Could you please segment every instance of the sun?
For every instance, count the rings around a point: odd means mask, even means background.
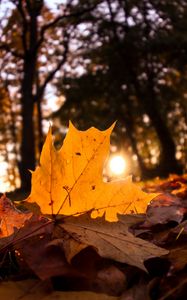
[[[127,168],[127,163],[124,157],[120,155],[114,155],[109,161],[109,166],[110,172],[114,175],[122,175],[124,173]]]

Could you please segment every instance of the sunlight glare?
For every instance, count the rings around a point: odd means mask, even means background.
[[[123,174],[127,167],[127,164],[123,156],[119,155],[115,155],[117,156],[114,156],[110,159],[109,164],[110,171],[115,175],[118,175]]]

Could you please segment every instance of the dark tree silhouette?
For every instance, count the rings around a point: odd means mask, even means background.
[[[185,111],[184,102],[180,100],[184,98],[184,92],[182,88],[185,79],[178,80],[178,93],[177,97],[171,83],[174,79],[171,75],[173,71],[184,76],[185,72],[179,65],[184,60],[184,54],[187,50],[185,39],[186,33],[185,29],[187,8],[186,3],[180,0],[174,3],[144,0],[140,1],[108,1],[102,1],[102,9],[96,8],[85,21],[87,33],[82,35],[82,50],[80,54],[85,60],[85,73],[76,77],[67,76],[63,86],[63,91],[67,97],[67,101],[59,112],[63,119],[70,116],[80,124],[80,118],[85,119],[85,115],[89,116],[88,124],[96,122],[108,126],[108,120],[120,120],[121,128],[125,128],[126,135],[137,158],[144,177],[165,176],[172,172],[177,173],[183,172],[181,164],[176,158],[178,135],[173,135],[173,131],[181,130],[182,126],[175,128],[171,125],[175,117],[175,108],[170,106],[170,102],[178,102],[180,114],[185,122]],[[156,166],[148,167],[145,161],[145,156],[139,146],[138,127],[142,128],[143,132],[142,139],[144,139],[145,132],[149,130],[145,125],[142,118],[145,113],[150,119],[150,139],[155,139],[155,135],[160,148],[160,156]],[[173,40],[178,43],[177,48],[170,47]],[[169,92],[169,96],[165,96],[164,87]],[[97,117],[103,115],[102,121]],[[154,129],[155,134],[151,135]],[[58,87],[62,86],[62,81]],[[180,10],[180,19],[178,17]]]
[[[9,56],[9,64],[13,62],[20,67],[17,73],[21,73],[19,80],[15,83],[20,86],[20,96],[22,123],[21,142],[20,152],[21,156],[19,164],[19,169],[21,181],[21,189],[29,190],[31,182],[28,169],[33,170],[35,167],[37,151],[40,151],[43,143],[42,120],[42,114],[41,103],[44,97],[47,85],[54,80],[57,73],[63,66],[66,62],[69,51],[69,45],[70,37],[79,21],[80,17],[96,7],[97,3],[94,3],[94,7],[90,7],[89,3],[74,9],[74,6],[70,0],[65,4],[59,5],[59,9],[58,13],[53,13],[44,5],[44,1],[23,0],[7,1],[7,3],[12,3],[12,9],[10,15],[5,18],[8,22],[6,26],[2,26],[2,37],[0,47],[3,57]],[[41,71],[41,57],[46,56],[45,72]],[[37,124],[34,126],[34,109],[35,105],[37,110]],[[38,144],[36,144],[36,134],[33,127],[37,128]],[[48,72],[46,64],[50,64],[52,67]],[[47,52],[50,48],[51,52]],[[17,72],[15,66],[15,73]]]

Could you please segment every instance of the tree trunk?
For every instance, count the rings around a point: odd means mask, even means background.
[[[171,134],[165,122],[158,111],[158,108],[155,102],[155,101],[150,98],[151,99],[145,100],[144,101],[144,106],[145,110],[151,121],[155,129],[159,139],[161,146],[160,165],[158,170],[159,170],[160,175],[161,175],[165,176],[170,174],[171,173],[180,173],[182,172],[182,168],[179,164],[175,157],[176,153],[176,147],[174,142],[171,136]]]
[[[122,107],[120,105],[121,101],[120,100],[116,108],[116,115],[118,120],[123,124],[126,129],[126,133],[129,140],[131,144],[132,149],[134,153],[137,157],[138,162],[141,174],[142,175],[148,172],[149,172],[149,170],[144,163],[144,161],[138,150],[137,143],[137,141],[134,135],[134,121],[132,111],[132,106],[129,98],[129,94],[127,94],[125,99],[127,107],[126,108],[126,112],[124,112],[120,109],[118,108]]]
[[[132,147],[137,156],[142,173],[143,177],[166,176],[171,173],[181,173],[182,169],[175,157],[176,151],[176,147],[170,132],[165,122],[162,118],[157,105],[157,101],[156,96],[154,90],[154,82],[153,78],[154,74],[149,70],[148,74],[147,95],[142,91],[136,72],[132,63],[131,53],[124,52],[125,47],[126,43],[125,38],[123,45],[121,42],[118,34],[110,0],[107,0],[107,2],[110,14],[113,36],[114,43],[116,44],[116,50],[121,58],[121,68],[128,70],[129,75],[128,86],[133,85],[136,93],[139,100],[140,105],[142,105],[146,113],[149,117],[156,132],[161,146],[161,150],[160,161],[159,165],[153,169],[149,169],[145,166],[141,157],[138,152],[136,141],[132,133],[129,134],[129,139],[130,137]],[[128,16],[129,11],[127,6],[122,6],[124,10],[125,15]],[[129,28],[128,24],[126,24],[125,31],[128,32]],[[128,132],[129,130],[127,121],[126,127]],[[150,30],[147,26],[145,30]],[[147,22],[144,23],[148,26]],[[127,104],[130,109],[129,103]]]
[[[37,16],[34,14],[30,14],[30,36],[28,49],[26,50],[24,59],[23,76],[21,91],[22,91],[22,129],[21,152],[21,160],[19,168],[21,183],[21,189],[26,191],[30,191],[31,185],[31,175],[29,170],[34,170],[35,166],[35,139],[33,119],[34,100],[33,89],[35,85],[36,68],[37,56],[36,46],[37,40]]]
[[[20,171],[21,185],[22,190],[30,190],[31,183],[31,178],[29,170],[34,170],[35,166],[35,143],[33,123],[33,107],[34,103],[33,102],[32,90],[33,84],[32,86],[33,79],[34,67],[32,64],[32,60],[27,59],[25,63],[24,70],[24,76],[22,84],[22,129],[21,152],[21,159],[19,171]]]
[[[181,173],[182,171],[182,166],[180,166],[176,158],[176,146],[169,129],[167,126],[166,120],[163,120],[162,115],[159,111],[157,96],[155,93],[154,88],[154,74],[152,70],[147,67],[148,80],[147,89],[147,98],[145,94],[145,98],[143,102],[144,109],[150,118],[153,125],[155,129],[161,145],[160,167],[160,171],[165,177],[165,175],[169,175],[171,173]]]
[[[149,73],[149,79],[147,87],[147,93],[143,93],[140,86],[139,82],[136,77],[136,75],[131,67],[128,62],[127,64],[130,76],[136,92],[137,96],[139,99],[140,103],[144,109],[145,113],[148,115],[157,134],[158,138],[160,142],[161,149],[159,166],[155,167],[155,169],[148,170],[144,170],[144,178],[159,176],[166,176],[172,173],[182,174],[182,166],[178,162],[175,157],[176,153],[176,146],[171,135],[170,131],[167,126],[166,122],[163,119],[159,110],[156,97],[154,90],[153,74]]]
[[[43,93],[40,94],[39,92],[40,88],[38,73],[38,71],[37,69],[36,76],[36,93],[34,97],[34,102],[36,103],[37,107],[37,122],[38,138],[37,143],[38,141],[37,149],[39,153],[39,155],[42,149],[44,140],[42,124],[42,113],[41,100],[43,96]]]

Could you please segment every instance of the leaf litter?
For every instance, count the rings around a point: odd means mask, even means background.
[[[62,148],[57,151],[54,147],[50,129],[42,151],[39,165],[32,174],[32,188],[30,196],[21,206],[26,208],[20,212],[4,194],[0,200],[1,235],[0,242],[0,274],[1,278],[0,289],[0,298],[5,299],[58,299],[79,299],[82,294],[82,299],[130,299],[134,300],[143,299],[184,299],[187,282],[185,274],[187,263],[186,223],[187,193],[187,177],[173,175],[162,181],[144,183],[143,190],[129,178],[115,182],[103,183],[102,176],[103,165],[109,151],[110,135],[113,127],[102,132],[93,127],[86,131],[78,131],[70,122],[70,127]],[[42,213],[27,211],[28,203],[36,202]],[[30,288],[26,287],[30,279],[32,283]],[[139,213],[135,215],[134,206]]]

